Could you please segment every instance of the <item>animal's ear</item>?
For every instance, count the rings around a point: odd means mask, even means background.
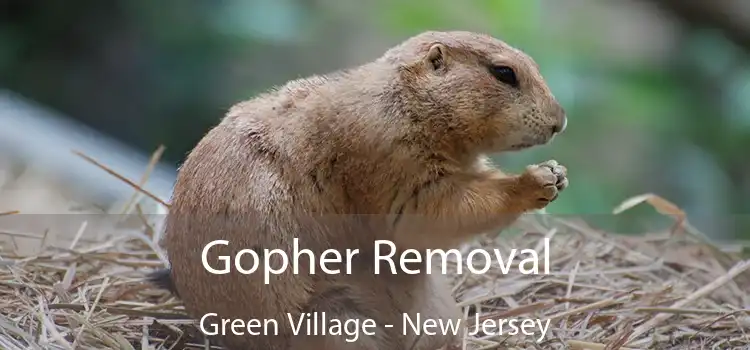
[[[431,46],[426,55],[424,59],[427,67],[433,70],[439,70],[445,67],[447,59],[447,48],[442,43],[436,43]]]

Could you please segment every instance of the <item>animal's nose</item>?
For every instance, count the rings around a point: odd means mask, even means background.
[[[557,118],[556,123],[553,125],[552,130],[554,134],[562,133],[566,129],[567,125],[567,116],[565,110],[558,103],[555,107],[555,114]]]
[[[567,118],[563,113],[562,120],[562,121],[554,125],[553,126],[553,130],[552,128],[554,134],[558,134],[563,132],[566,129],[567,125]]]

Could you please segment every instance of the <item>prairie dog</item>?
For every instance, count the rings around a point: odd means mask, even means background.
[[[282,328],[278,335],[219,337],[227,349],[433,350],[457,343],[454,336],[417,336],[401,333],[402,313],[421,313],[424,318],[461,318],[442,275],[373,274],[370,260],[375,240],[390,240],[400,249],[452,248],[486,231],[503,229],[524,212],[545,207],[568,185],[567,169],[553,160],[530,166],[520,175],[507,175],[489,164],[487,154],[519,150],[548,143],[567,125],[566,115],[530,57],[498,39],[478,33],[457,31],[421,33],[390,49],[374,61],[348,70],[296,80],[232,107],[220,123],[205,135],[180,168],[162,242],[172,267],[152,274],[152,280],[179,295],[192,318],[215,312],[222,319],[275,319]],[[291,253],[293,238],[298,238],[300,246],[317,254],[327,249],[360,249],[352,274],[293,274],[291,267],[265,284],[261,273],[212,275],[201,264],[201,252],[210,241],[229,240],[229,246],[215,246],[207,260],[216,262],[219,255],[235,256],[240,249],[280,249]],[[376,335],[361,335],[356,342],[345,342],[342,336],[291,336],[287,316],[315,311],[326,312],[328,318],[377,320]]]

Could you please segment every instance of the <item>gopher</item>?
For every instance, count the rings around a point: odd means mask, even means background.
[[[523,213],[548,206],[568,184],[565,167],[552,160],[527,167],[521,174],[506,174],[489,164],[488,155],[546,144],[566,128],[567,116],[542,77],[534,60],[518,49],[488,35],[463,31],[423,32],[386,51],[381,57],[358,67],[292,81],[234,106],[189,154],[179,171],[161,244],[167,253],[171,268],[152,273],[151,280],[179,296],[189,314],[197,319],[211,313],[214,320],[276,320],[280,329],[263,335],[237,335],[227,323],[224,333],[216,336],[226,348],[275,350],[302,349],[432,350],[457,345],[460,335],[419,336],[403,331],[403,314],[436,319],[462,318],[443,275],[438,274],[373,273],[373,241],[390,240],[399,251],[453,248],[484,232],[504,229]],[[202,264],[201,255],[208,242],[226,239],[230,244],[212,247],[206,261],[215,262],[222,256],[235,256],[241,249],[292,251],[294,237],[300,246],[317,254],[328,249],[359,249],[350,274],[307,273],[311,263],[304,258],[298,274],[291,267],[265,281],[262,273],[242,274],[234,270],[226,274],[211,274]],[[309,312],[310,317],[345,320],[373,320],[378,326],[372,334],[361,334],[354,343],[337,334],[316,335],[294,334],[289,321]],[[267,264],[278,267],[282,263],[276,255]]]

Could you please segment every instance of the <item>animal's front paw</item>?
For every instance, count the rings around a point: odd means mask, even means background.
[[[543,208],[556,199],[561,191],[568,187],[567,169],[554,160],[550,160],[539,164],[527,166],[526,170],[520,177],[521,194],[529,205],[530,209],[539,209]]]

